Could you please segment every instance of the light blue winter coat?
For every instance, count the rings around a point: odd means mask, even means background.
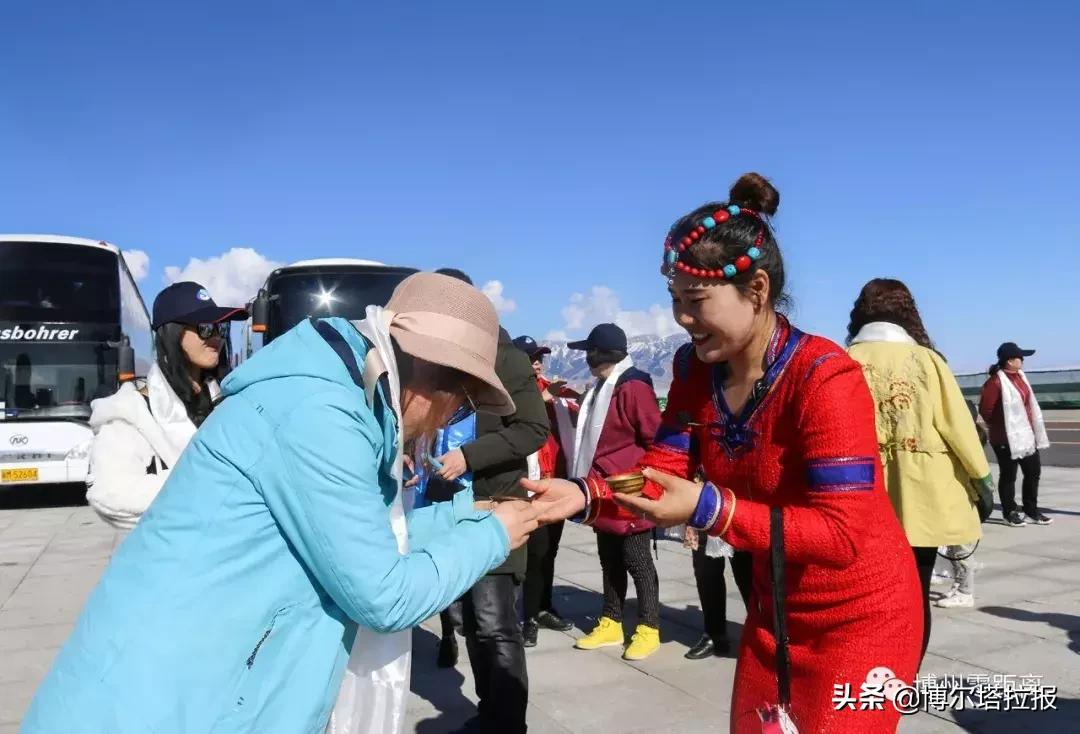
[[[380,631],[406,630],[449,605],[508,555],[508,536],[495,516],[474,513],[471,493],[463,492],[454,501],[417,510],[409,516],[411,553],[399,555],[387,512],[396,487],[390,471],[397,424],[380,391],[373,413],[342,360],[307,320],[260,351],[224,381],[225,400],[211,414],[180,459],[157,499],[116,553],[36,695],[23,724],[23,732],[56,734],[152,732],[321,733],[333,706],[358,623]],[[363,368],[366,342],[353,326],[343,319],[329,319]]]

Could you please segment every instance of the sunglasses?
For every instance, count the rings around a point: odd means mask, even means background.
[[[191,327],[200,339],[207,340],[216,336],[225,339],[229,331],[229,322],[223,322],[221,323],[203,323]]]

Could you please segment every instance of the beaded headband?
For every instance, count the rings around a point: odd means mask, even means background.
[[[714,211],[711,216],[707,216],[675,245],[670,232],[665,242],[662,272],[671,280],[678,271],[697,277],[715,279],[732,279],[738,274],[749,270],[755,261],[761,258],[763,254],[760,248],[764,240],[767,225],[756,211],[734,205]],[[740,214],[748,215],[758,219],[761,224],[761,229],[752,246],[745,253],[721,268],[713,270],[692,267],[681,261],[682,254],[695,244],[706,232]]]

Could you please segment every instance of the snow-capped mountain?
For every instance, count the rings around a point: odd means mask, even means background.
[[[657,393],[662,395],[666,394],[672,380],[671,369],[675,351],[689,339],[684,333],[668,337],[646,336],[631,337],[628,341],[629,354],[637,368],[649,373],[653,378]],[[545,373],[550,377],[556,377],[566,380],[568,384],[574,387],[584,386],[593,380],[585,360],[585,352],[570,350],[565,342],[548,342],[542,343],[553,351],[545,363]]]

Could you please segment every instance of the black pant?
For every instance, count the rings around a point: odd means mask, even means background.
[[[465,637],[479,700],[479,723],[483,730],[503,734],[525,733],[528,696],[528,680],[524,647],[516,610],[516,580],[512,574],[492,574],[482,578],[462,598],[462,613]]]
[[[1038,491],[1041,472],[1041,459],[1038,450],[1032,455],[1018,460],[1012,458],[1009,447],[994,445],[993,448],[1000,470],[998,490],[1003,513],[1006,517],[1017,510],[1015,495],[1015,489],[1018,467],[1023,471],[1022,492],[1023,512],[1032,518],[1038,514]]]
[[[540,527],[530,535],[527,546],[527,571],[523,590],[524,616],[526,620],[535,618],[542,611],[553,612],[552,595],[555,561],[564,527],[563,521]]]
[[[660,608],[659,601],[658,576],[651,553],[651,531],[622,536],[601,532],[596,532],[598,552],[602,569],[604,592],[603,615],[621,623],[627,588],[627,571],[633,579],[637,595],[639,623],[655,628],[659,627]]]
[[[916,561],[921,586],[924,617],[924,630],[922,646],[922,656],[925,656],[931,631],[931,610],[929,597],[932,577],[937,555],[937,547],[911,547]]]
[[[698,546],[692,555],[694,574],[704,621],[704,632],[715,641],[726,640],[726,596],[727,590],[724,572],[726,563],[724,557],[710,557],[705,554],[707,536],[700,532]],[[738,551],[732,559],[731,565],[736,584],[744,601],[744,605],[748,605],[750,586],[751,556],[748,552]]]

